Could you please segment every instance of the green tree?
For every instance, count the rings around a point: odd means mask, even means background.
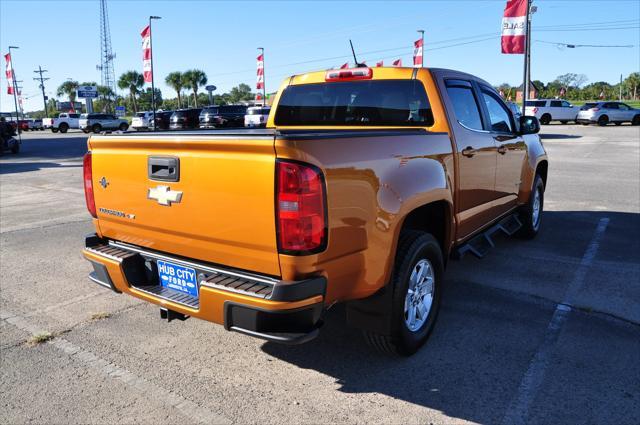
[[[178,107],[181,108],[182,106],[181,92],[185,85],[185,80],[184,76],[181,72],[175,71],[177,72],[172,72],[167,75],[165,79],[165,83],[176,91],[177,95]]]
[[[119,88],[123,90],[129,90],[129,94],[133,109],[134,113],[137,112],[137,105],[136,96],[144,84],[144,80],[143,75],[135,71],[127,71],[120,76],[117,83]]]
[[[144,90],[139,93],[139,98],[138,103],[140,110],[145,110],[149,111],[153,109],[152,98],[151,94],[152,90],[149,86]],[[156,108],[159,108],[163,106],[162,94],[159,88],[155,88],[155,96]]]
[[[631,73],[624,81],[623,85],[627,90],[630,96],[633,100],[637,100],[638,96],[638,92],[640,89],[640,72]]]
[[[60,97],[65,95],[68,97],[69,101],[73,103],[76,99],[76,92],[79,85],[77,81],[73,80],[67,80],[58,87],[56,94]]]
[[[197,96],[199,87],[203,86],[208,82],[206,74],[202,71],[197,69],[187,70],[183,75],[184,79],[184,84],[192,89],[193,93],[194,100],[194,104],[197,109],[198,106],[198,101]]]
[[[255,95],[253,94],[249,85],[242,83],[237,86],[232,88],[228,94],[227,102],[232,104],[244,101],[248,101],[254,99]]]

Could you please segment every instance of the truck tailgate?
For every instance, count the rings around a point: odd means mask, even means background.
[[[176,255],[275,276],[280,276],[276,239],[274,204],[274,178],[275,166],[274,133],[266,131],[215,132],[180,134],[161,133],[148,135],[114,135],[94,136],[88,141],[92,154],[93,182],[99,229],[104,237]],[[149,157],[154,158],[176,158],[179,162],[178,181],[161,181],[150,178]],[[167,205],[161,204],[167,194],[175,200]]]

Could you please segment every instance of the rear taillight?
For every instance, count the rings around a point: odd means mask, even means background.
[[[327,239],[327,229],[325,203],[325,187],[322,173],[317,167],[307,164],[285,161],[277,161],[276,166],[277,179],[276,212],[278,232],[278,252],[296,255],[308,254],[321,251],[326,247]]]
[[[97,217],[92,179],[92,156],[91,152],[87,152],[84,157],[83,162],[83,175],[85,195],[87,209],[94,218],[98,218]]]
[[[332,81],[347,81],[356,80],[371,79],[373,75],[373,70],[370,68],[357,68],[353,69],[349,69],[333,70],[327,72],[325,76],[325,81],[329,82]]]

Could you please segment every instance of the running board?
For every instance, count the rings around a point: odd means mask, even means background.
[[[487,254],[489,250],[495,246],[492,237],[496,232],[501,231],[506,235],[511,236],[519,230],[523,226],[516,213],[506,217],[494,225],[478,235],[474,237],[454,250],[453,258],[459,260],[468,252],[481,259]]]

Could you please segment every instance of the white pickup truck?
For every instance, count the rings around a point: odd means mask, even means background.
[[[580,109],[578,106],[574,106],[566,100],[556,99],[534,99],[526,101],[525,111],[525,115],[530,116],[535,116],[542,125],[547,125],[552,121],[559,121],[563,124],[565,124],[569,121],[573,121],[577,123],[577,116]]]
[[[66,133],[70,129],[80,129],[79,125],[80,113],[60,113],[58,118],[43,118],[43,127],[46,129],[51,129],[51,131],[55,133],[59,131],[62,133]]]

